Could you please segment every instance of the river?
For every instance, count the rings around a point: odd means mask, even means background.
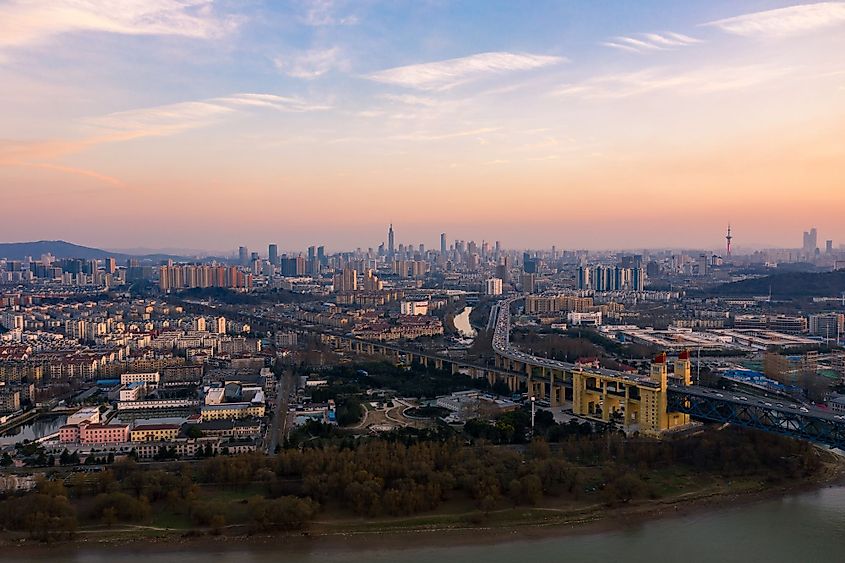
[[[67,421],[67,415],[56,415],[54,416],[40,416],[25,423],[9,430],[0,435],[0,447],[8,445],[12,445],[25,439],[32,440],[54,433]]]
[[[455,316],[453,321],[456,328],[462,338],[473,339],[477,336],[477,331],[472,326],[469,319],[471,313],[473,309],[472,307],[466,306],[461,313]]]
[[[318,538],[313,539],[313,547],[292,547],[281,540],[278,547],[217,547],[213,544],[197,550],[173,548],[142,550],[128,548],[80,550],[72,553],[65,551],[39,557],[31,556],[9,559],[25,563],[46,561],[63,562],[197,563],[213,560],[219,563],[234,562],[259,563],[282,562],[299,563],[462,563],[468,561],[483,561],[487,563],[507,563],[515,561],[549,561],[651,563],[655,561],[692,563],[717,562],[789,562],[845,560],[845,487],[837,486],[802,494],[729,508],[698,512],[673,519],[666,517],[612,531],[559,536],[546,539],[495,542],[465,545],[443,546],[443,539],[435,546],[426,546],[420,536],[407,536],[407,548],[380,548],[376,538],[368,549],[366,542],[353,547],[337,546],[323,549]]]

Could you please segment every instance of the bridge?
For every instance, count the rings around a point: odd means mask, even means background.
[[[512,347],[510,343],[511,320],[510,307],[522,297],[514,297],[497,302],[491,310],[488,325],[493,327],[494,367],[487,366],[390,343],[369,341],[331,330],[309,327],[309,331],[318,334],[323,342],[353,353],[385,357],[487,379],[491,385],[498,381],[505,383],[513,393],[527,391],[528,396],[558,406],[571,400],[573,414],[609,421],[619,421],[625,431],[658,437],[688,427],[693,419],[752,428],[845,449],[845,415],[835,415],[825,410],[776,399],[769,399],[696,386],[691,384],[691,362],[688,354],[683,353],[675,360],[671,376],[665,354],[653,361],[649,376],[598,368],[585,368],[576,364],[535,356]],[[267,325],[269,319],[242,315]],[[291,325],[286,321],[277,321],[282,325]]]
[[[745,427],[758,429],[818,443],[845,450],[845,417],[825,411],[775,399],[751,397],[740,394],[694,386],[690,387],[669,386],[666,408],[687,414],[698,420],[732,424]]]

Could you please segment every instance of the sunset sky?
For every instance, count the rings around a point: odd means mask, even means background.
[[[726,224],[733,224],[735,246],[801,246],[801,231],[816,225],[820,240],[845,241],[845,2],[735,1],[478,1],[320,0],[302,2],[178,0],[0,0],[0,242],[58,239],[107,248],[189,248],[230,251],[240,243],[262,251],[270,241],[287,250],[322,243],[331,251],[379,245],[392,221],[400,241],[436,245],[442,230],[452,239],[501,240],[506,247],[569,248],[721,247]]]

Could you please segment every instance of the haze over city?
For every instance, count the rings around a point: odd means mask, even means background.
[[[673,563],[829,561],[842,554],[845,513],[845,0],[0,0],[0,555],[20,563],[205,563],[209,561],[419,563],[546,561]]]
[[[318,241],[335,250],[378,246],[390,221],[397,225],[399,240],[434,246],[443,230],[455,239],[500,240],[510,248],[612,248],[683,247],[721,248],[726,224],[734,224],[736,249],[767,246],[800,247],[799,233],[811,224],[834,241],[845,239],[840,213],[845,206],[845,3],[788,1],[490,2],[479,3],[342,1],[228,3],[202,0],[90,1],[55,0],[48,3],[0,2],[0,176],[5,212],[0,228],[0,241],[59,239],[105,248],[184,248],[233,251],[238,243],[259,249],[271,241],[293,250]]]

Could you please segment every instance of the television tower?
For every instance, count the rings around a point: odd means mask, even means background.
[[[726,241],[726,249],[727,257],[731,257],[731,243],[732,239],[731,228],[730,223],[727,228]]]

